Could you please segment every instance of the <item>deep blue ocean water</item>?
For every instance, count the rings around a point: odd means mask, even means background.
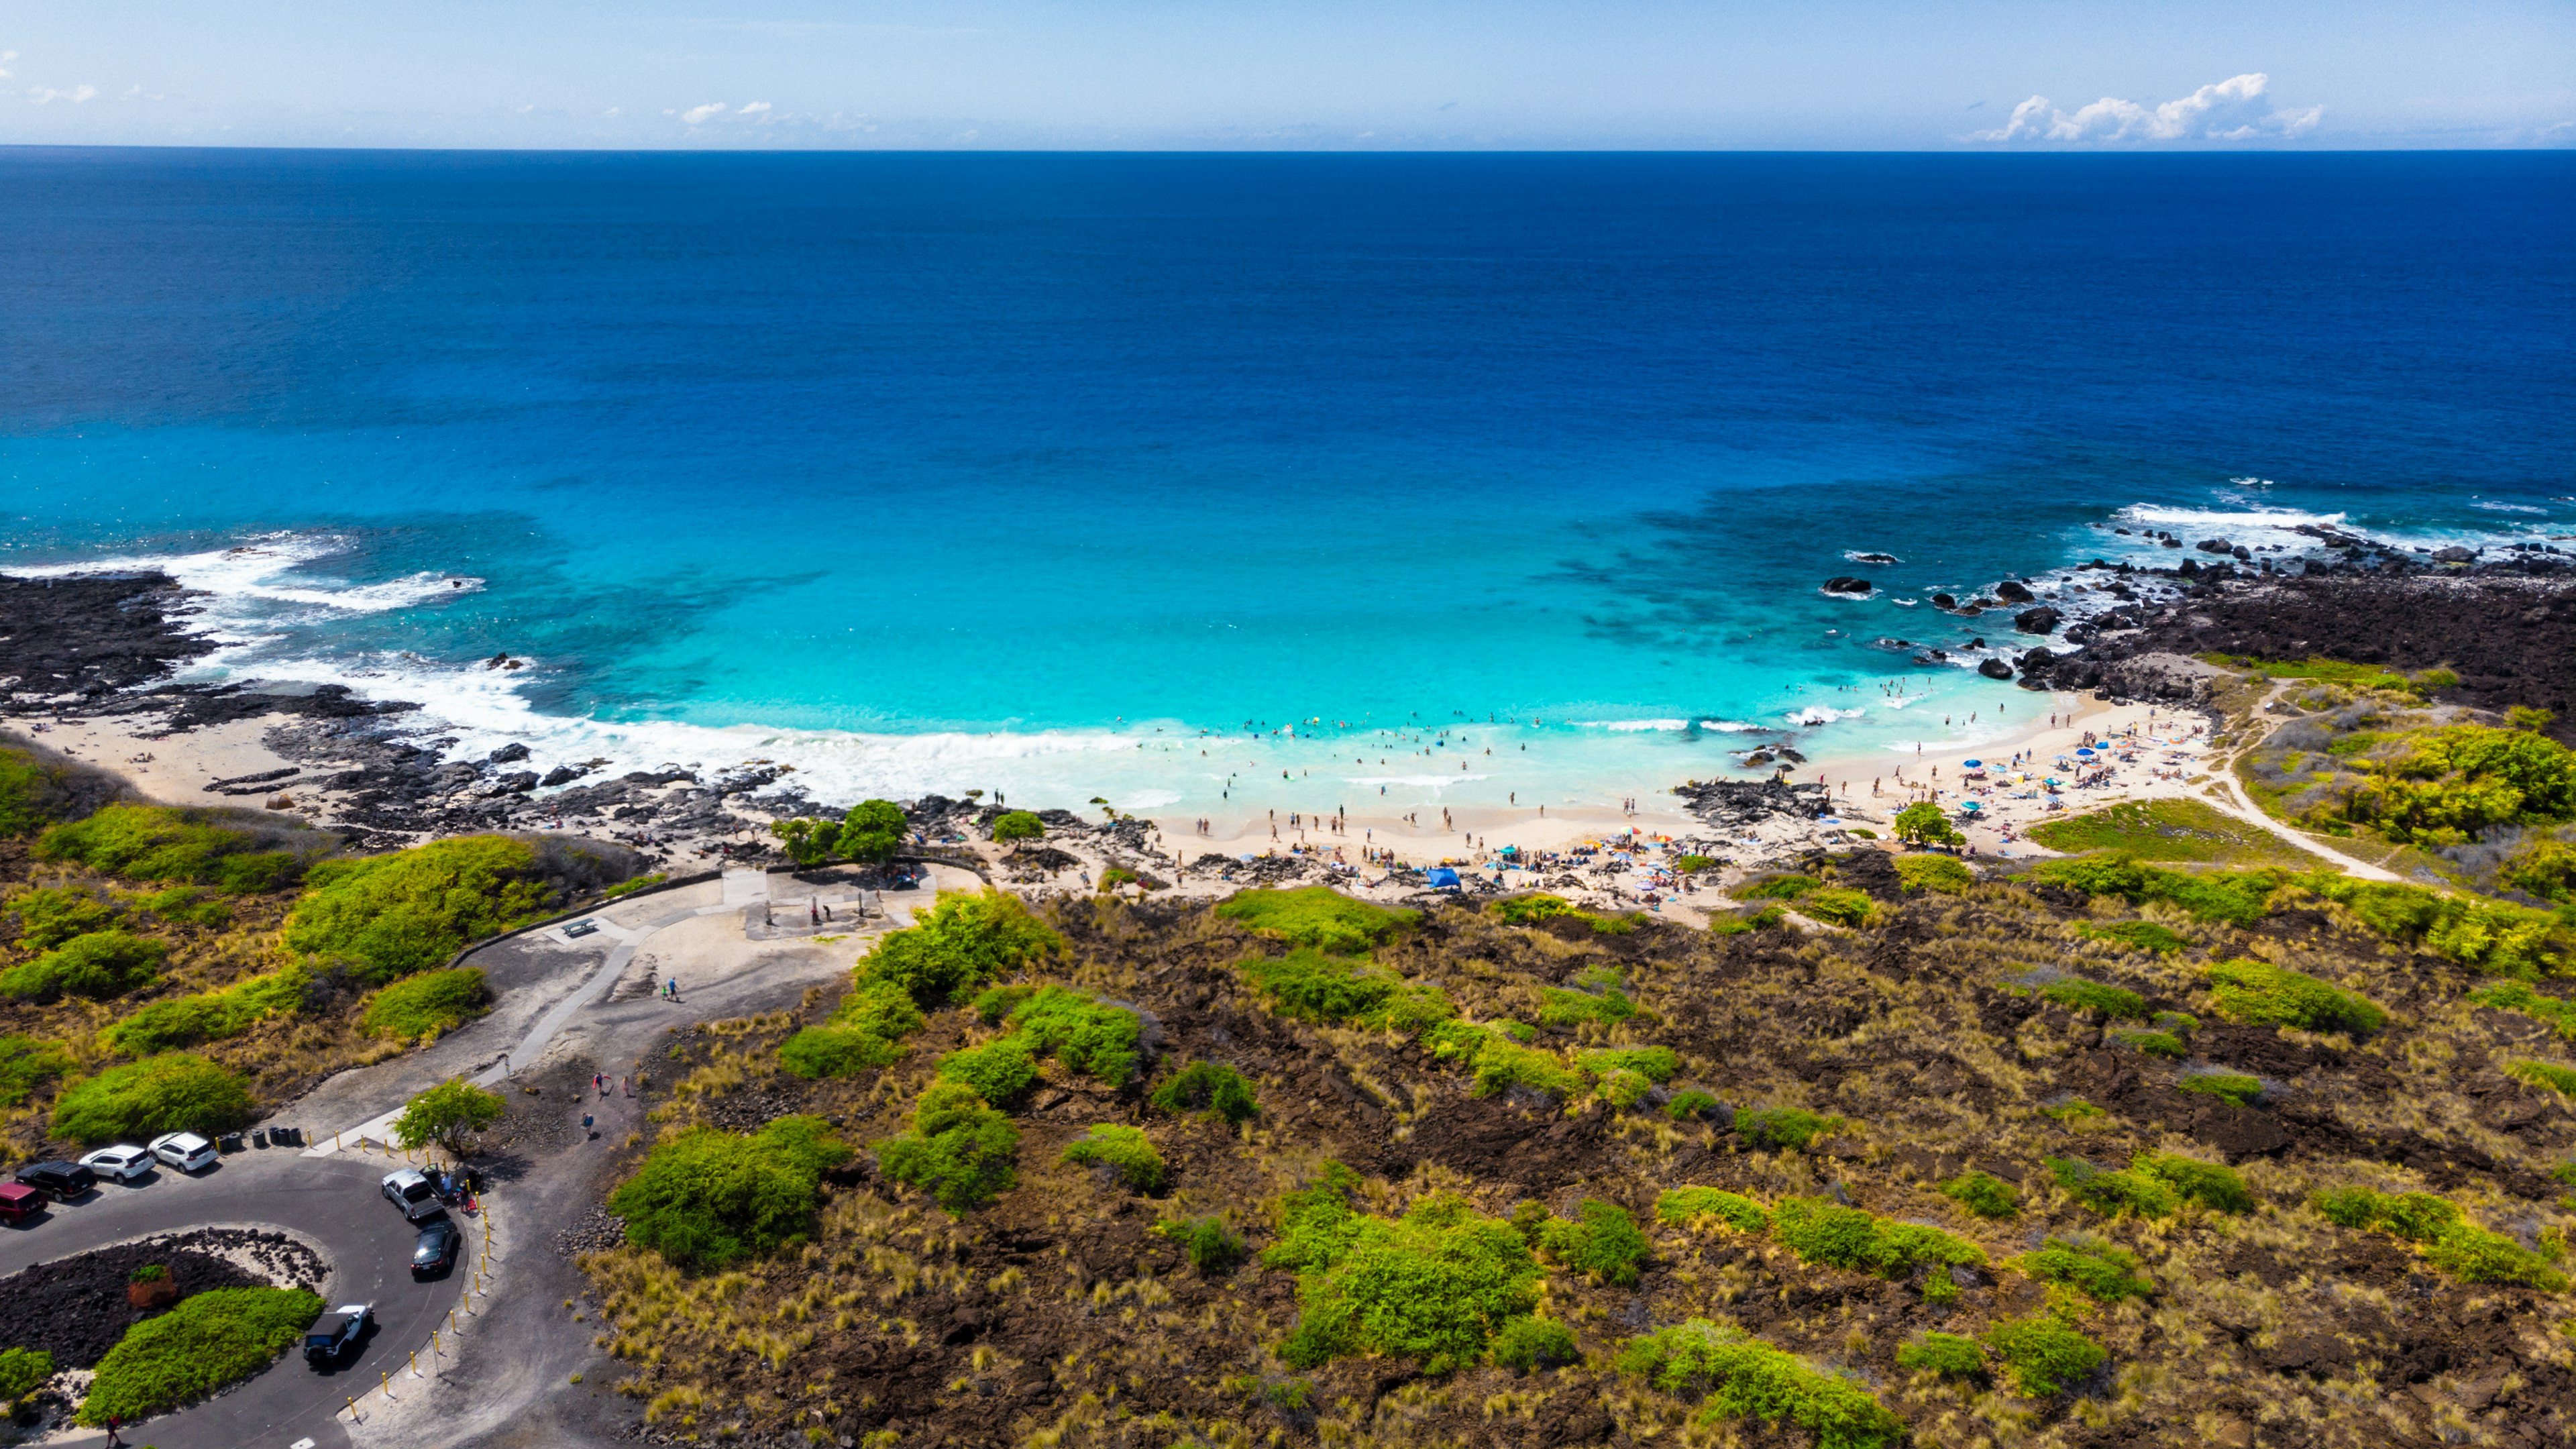
[[[1333,156],[464,154],[0,149],[0,568],[158,558],[216,594],[228,676],[340,680],[428,703],[472,743],[524,737],[547,758],[797,759],[825,797],[1005,786],[1027,802],[1206,808],[1277,767],[1387,798],[1588,798],[1719,773],[1750,735],[1806,711],[1811,751],[1947,737],[2031,696],[1868,646],[1875,635],[1962,644],[1970,627],[1899,602],[2117,551],[2122,522],[2244,535],[2318,516],[2418,539],[2576,531],[2576,155],[2559,153],[2039,156],[1705,155]],[[1510,768],[1373,750],[1354,733],[1492,719]],[[1867,574],[1883,592],[1857,604],[1816,592],[1835,573]],[[511,676],[472,666],[499,650],[535,661]],[[1231,730],[1227,751],[1176,745]]]

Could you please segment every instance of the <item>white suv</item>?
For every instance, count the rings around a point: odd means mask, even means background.
[[[144,1148],[127,1144],[119,1144],[90,1153],[79,1159],[80,1164],[88,1168],[99,1178],[113,1178],[121,1182],[128,1182],[151,1171],[156,1165],[154,1155]]]
[[[151,1144],[152,1156],[184,1173],[193,1172],[215,1163],[218,1155],[215,1146],[206,1139],[193,1133],[179,1132],[156,1137]]]

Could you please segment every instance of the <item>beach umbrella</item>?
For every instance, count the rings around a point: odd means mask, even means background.
[[[1973,769],[1983,767],[1983,761],[1975,759],[1969,759],[1962,762],[1964,767]]]

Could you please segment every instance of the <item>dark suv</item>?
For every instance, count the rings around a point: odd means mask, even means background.
[[[95,1174],[89,1169],[71,1161],[53,1160],[33,1164],[18,1171],[15,1176],[18,1183],[42,1192],[58,1201],[67,1201],[89,1192],[95,1185]]]

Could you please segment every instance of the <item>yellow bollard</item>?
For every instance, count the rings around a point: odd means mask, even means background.
[[[417,1366],[417,1352],[407,1355],[409,1372],[416,1378],[420,1376]]]
[[[355,1408],[354,1401],[354,1397],[346,1399],[347,1409],[354,1421],[358,1420],[359,1417]]]
[[[380,1387],[385,1397],[391,1400],[394,1396],[390,1393],[389,1374],[384,1372],[380,1371]]]

